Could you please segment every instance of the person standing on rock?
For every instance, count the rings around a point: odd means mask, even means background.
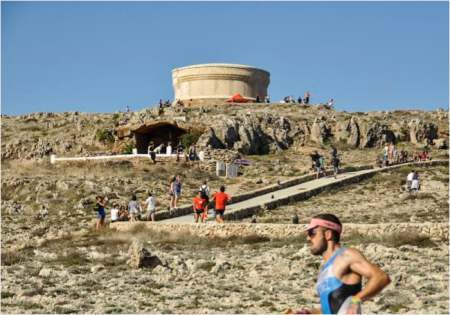
[[[389,276],[377,266],[372,263],[359,251],[353,248],[342,247],[340,243],[340,238],[342,230],[342,225],[339,219],[333,214],[321,214],[312,218],[310,223],[307,228],[307,237],[312,255],[321,255],[323,259],[316,288],[320,298],[321,310],[315,309],[301,309],[296,311],[288,310],[287,314],[361,314],[361,303],[374,296],[384,289],[390,282]],[[363,288],[362,286],[362,278],[368,278]]]
[[[215,201],[215,218],[217,223],[223,223],[224,221],[224,214],[226,206],[227,203],[231,201],[231,197],[227,194],[225,192],[225,186],[221,186],[220,188],[220,192],[215,192],[212,197],[212,200]]]
[[[97,212],[96,230],[98,230],[104,226],[105,222],[106,213],[105,212],[106,200],[107,199],[101,196],[96,196],[96,204],[95,209]]]
[[[153,196],[151,192],[148,193],[148,198],[145,200],[144,205],[147,209],[147,221],[155,221],[156,205],[156,200],[154,196]]]
[[[131,199],[128,204],[128,210],[130,217],[130,221],[138,221],[139,215],[141,211],[141,207],[137,201],[137,199],[136,195],[133,194]]]
[[[202,192],[200,189],[197,196],[193,198],[193,205],[194,217],[195,223],[198,223],[199,217],[201,221],[203,224],[204,222],[204,216],[206,200],[202,197]]]

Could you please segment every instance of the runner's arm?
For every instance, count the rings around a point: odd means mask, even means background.
[[[346,253],[350,261],[349,266],[350,270],[368,279],[367,283],[361,291],[354,296],[362,300],[360,301],[364,301],[374,296],[385,288],[391,281],[388,275],[382,270],[377,266],[373,264],[366,259],[362,253],[355,249],[349,249]]]

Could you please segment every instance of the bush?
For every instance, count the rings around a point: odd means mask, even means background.
[[[96,139],[101,142],[106,143],[113,143],[114,141],[114,137],[113,132],[107,129],[103,129],[103,130],[100,129],[96,131]]]
[[[128,144],[124,147],[123,148],[121,152],[123,154],[131,154],[134,147],[132,144]]]
[[[183,147],[187,149],[189,147],[197,142],[202,133],[200,131],[196,131],[194,130],[181,136],[180,140]]]

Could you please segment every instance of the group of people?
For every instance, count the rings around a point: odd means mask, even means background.
[[[381,159],[377,158],[377,163],[379,167],[385,167],[390,165],[402,163],[406,163],[411,160],[415,162],[431,160],[431,156],[427,150],[423,150],[422,152],[416,152],[411,156],[409,152],[405,150],[397,150],[394,143],[390,142],[384,146]]]
[[[156,199],[150,191],[146,199],[143,203],[138,202],[135,194],[132,195],[130,200],[127,205],[123,204],[121,205],[116,202],[112,203],[110,211],[110,222],[127,221],[135,221],[142,220],[155,221],[156,205]],[[96,203],[94,209],[97,213],[96,228],[98,230],[106,225],[105,218],[106,220],[106,208],[108,200],[107,196],[100,196],[96,196]]]
[[[316,175],[316,179],[317,179],[325,174],[325,158],[316,151],[314,152],[315,153],[310,155],[312,162],[312,169],[315,171]],[[340,161],[339,157],[338,156],[337,150],[333,145],[331,148],[330,156],[331,164],[333,168],[333,174],[336,179],[339,171]]]
[[[148,153],[153,163],[156,163],[156,154],[162,154],[171,155],[174,151],[176,156],[176,160],[178,163],[181,159],[183,157],[186,162],[193,161],[198,161],[200,158],[197,153],[197,149],[195,145],[190,146],[186,154],[183,146],[180,142],[175,149],[175,151],[172,147],[171,142],[164,143],[164,142],[155,147],[154,141],[150,141],[148,147]]]
[[[210,203],[210,200],[214,202],[214,213],[215,219],[217,223],[223,223],[225,210],[227,203],[231,201],[231,196],[225,193],[225,186],[221,185],[219,192],[216,192],[211,196],[209,188],[206,181],[205,181],[199,189],[197,196],[192,199],[194,216],[195,223],[199,223],[199,219],[203,223],[205,223],[208,217],[208,211]]]

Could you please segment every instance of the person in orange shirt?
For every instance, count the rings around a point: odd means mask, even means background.
[[[193,198],[193,206],[195,223],[198,223],[199,218],[200,218],[202,223],[204,222],[204,218],[205,218],[204,214],[206,201],[203,197],[202,199],[202,192],[200,189],[197,196]]]
[[[227,194],[225,192],[225,186],[221,186],[220,188],[220,192],[215,192],[212,197],[212,200],[215,201],[215,214],[216,222],[221,223],[225,222],[224,221],[224,215],[225,209],[227,202],[231,201],[231,197]]]

